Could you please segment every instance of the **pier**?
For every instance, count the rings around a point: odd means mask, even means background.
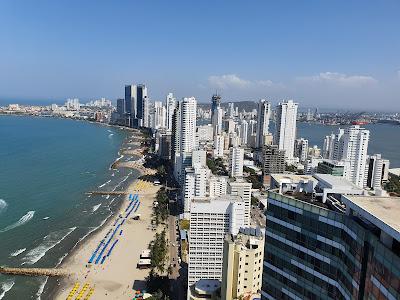
[[[85,193],[85,194],[90,195],[126,195],[130,193],[126,191],[90,191]]]
[[[0,274],[12,275],[25,276],[44,276],[57,277],[66,276],[70,275],[66,270],[54,268],[18,268],[4,267],[0,267]]]

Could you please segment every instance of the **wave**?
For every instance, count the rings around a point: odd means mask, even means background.
[[[23,249],[19,249],[15,251],[10,254],[11,257],[15,257],[26,251],[26,248],[21,248]]]
[[[41,300],[41,296],[44,290],[44,289],[49,277],[47,276],[41,283],[38,290],[36,294],[37,300]]]
[[[8,205],[6,201],[2,199],[0,199],[0,213],[7,208]]]
[[[35,213],[35,211],[28,211],[27,213],[16,222],[13,224],[8,226],[1,230],[0,229],[0,233],[2,233],[10,230],[25,224],[26,223],[30,221],[33,217]]]
[[[101,202],[100,204],[93,206],[92,211],[93,212],[97,211],[101,205]]]
[[[50,233],[50,234],[44,237],[42,244],[35,248],[27,252],[28,253],[24,256],[22,265],[27,264],[32,265],[39,261],[49,250],[53,248],[60,243],[78,227],[73,227],[66,229],[62,230]]]
[[[0,295],[0,299],[4,299],[3,298],[8,291],[14,286],[15,282],[12,280],[8,280],[4,282],[0,285],[0,290],[1,294]]]
[[[98,187],[98,188],[102,188],[103,187],[107,184],[111,182],[111,180],[108,180],[108,181],[99,186]]]

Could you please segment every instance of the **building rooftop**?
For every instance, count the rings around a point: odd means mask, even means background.
[[[191,212],[202,213],[224,213],[227,209],[231,203],[238,202],[243,202],[242,197],[234,195],[222,195],[215,198],[204,197],[204,198],[197,197],[192,200],[191,205]]]
[[[316,183],[319,182],[311,175],[305,175],[287,174],[271,174],[271,177],[275,180],[280,183],[284,183],[288,184],[293,183],[297,183],[301,181],[312,181]]]
[[[318,181],[319,185],[321,185],[327,188],[332,189],[337,189],[349,191],[353,191],[351,190],[362,192],[362,189],[361,189],[357,186],[343,177],[339,176],[334,176],[330,174],[314,174],[314,178]]]
[[[355,211],[364,218],[391,236],[398,241],[400,241],[400,219],[399,215],[400,211],[400,197],[390,197],[368,196],[342,196],[342,200],[346,205],[348,207]]]
[[[220,288],[221,284],[222,283],[218,280],[214,279],[201,279],[195,283],[195,291],[198,293],[202,295],[210,295],[214,293]]]

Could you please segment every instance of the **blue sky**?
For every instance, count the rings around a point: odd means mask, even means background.
[[[124,83],[147,83],[152,100],[162,100],[170,90],[178,97],[195,96],[201,102],[209,101],[212,93],[218,88],[225,101],[270,99],[274,102],[292,97],[304,107],[349,108],[369,107],[374,110],[391,107],[400,110],[400,1],[100,1],[34,1],[2,0],[0,4],[0,100],[17,99],[61,101],[68,97],[78,97],[85,100],[103,97],[114,99],[122,96]]]

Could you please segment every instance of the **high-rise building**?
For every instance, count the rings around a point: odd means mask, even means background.
[[[229,104],[228,102],[228,114],[230,118],[233,118],[235,114],[235,112],[234,103],[230,102]]]
[[[296,139],[295,142],[295,156],[299,158],[300,162],[304,162],[307,160],[309,148],[309,144],[307,139],[302,138],[300,139]]]
[[[193,96],[189,98],[184,98],[181,103],[181,152],[191,152],[195,145],[196,121],[196,115],[197,101]]]
[[[375,154],[367,158],[367,165],[366,163],[367,168],[365,180],[365,187],[371,188],[375,190],[378,189],[382,189],[382,184],[388,180],[389,172],[389,167],[390,163],[388,159],[383,159],[380,154]]]
[[[212,119],[212,123],[213,131],[214,136],[219,135],[222,133],[222,124],[223,114],[223,110],[221,107],[217,107],[214,111],[212,115],[213,115]]]
[[[239,135],[241,140],[241,144],[243,145],[247,145],[248,141],[248,136],[249,126],[248,122],[244,119],[240,121],[240,135]]]
[[[224,238],[226,234],[230,234],[237,235],[240,228],[244,226],[244,203],[239,196],[226,195],[213,199],[210,198],[202,200],[194,199],[191,204],[190,224],[189,235],[189,254],[188,277],[188,283],[189,291],[196,282],[202,279],[211,279],[222,280],[223,254],[223,250]]]
[[[264,99],[261,99],[258,104],[258,113],[256,137],[256,147],[258,148],[262,148],[264,144],[264,136],[269,133],[269,125],[271,113],[271,106],[270,102]]]
[[[125,114],[125,99],[117,99],[117,112],[122,118]]]
[[[182,185],[184,184],[184,171],[186,167],[191,166],[192,152],[194,150],[196,143],[196,111],[197,103],[195,97],[185,98],[177,104],[173,119],[173,134],[174,170],[174,175],[178,182]]]
[[[209,180],[209,197],[213,198],[227,194],[227,188],[228,178],[224,176],[211,176]]]
[[[279,148],[281,150],[285,150],[285,156],[288,163],[292,163],[294,159],[294,146],[296,135],[296,125],[298,104],[293,102],[293,100],[288,100],[278,104],[276,112],[276,126],[275,143]]]
[[[270,174],[283,174],[286,168],[285,159],[285,151],[279,149],[277,145],[266,145],[263,149],[263,178],[264,184],[269,185],[270,183]]]
[[[323,158],[331,160],[333,159],[335,144],[335,138],[336,138],[335,134],[331,133],[333,134],[325,136],[323,145],[323,149],[322,154]]]
[[[152,124],[150,124],[153,129],[167,128],[166,127],[166,110],[165,106],[163,106],[162,102],[156,101],[155,103],[154,101],[154,106],[152,110],[151,110]]]
[[[149,127],[148,120],[149,115],[148,106],[147,87],[142,84],[137,85],[125,85],[125,111],[127,119],[127,123],[128,123],[130,127]]]
[[[230,235],[226,235],[224,242],[223,269],[221,288],[221,299],[236,299],[255,296],[261,290],[262,280],[263,261],[264,251],[264,238],[261,232],[258,228],[242,228],[237,236]]]
[[[184,213],[188,215],[191,211],[191,203],[193,199],[198,198],[202,198],[206,197],[208,179],[210,175],[210,171],[207,167],[196,165],[195,167],[187,168],[185,170],[185,181],[184,185],[183,194]]]
[[[248,182],[241,178],[240,179],[236,179],[235,181],[232,180],[228,182],[228,194],[239,196],[243,199],[245,207],[245,218],[244,223],[247,227],[248,226],[250,225],[251,215],[250,217],[251,199],[251,193],[252,183]]]
[[[350,181],[360,187],[364,187],[364,182],[366,169],[367,159],[367,154],[369,138],[370,131],[363,128],[361,128],[357,125],[355,125],[345,129],[343,136],[341,137],[342,143],[342,153],[338,152],[338,156],[349,161],[350,163],[349,177]],[[339,149],[340,152],[340,146]]]
[[[229,161],[229,176],[232,177],[239,178],[243,176],[243,172],[244,154],[244,149],[240,147],[232,147],[230,148]]]
[[[158,151],[158,155],[163,159],[167,160],[171,159],[171,150],[172,146],[171,137],[171,132],[167,132],[163,131],[165,132],[158,132],[159,138],[159,140],[158,145],[159,143]]]
[[[168,93],[167,97],[166,98],[166,124],[167,130],[171,130],[172,132],[173,126],[173,117],[175,110],[177,101],[176,100],[173,95],[173,93]]]
[[[197,149],[192,151],[192,167],[206,167],[206,151],[202,149]]]
[[[221,96],[215,93],[212,97],[211,110],[211,122],[213,127],[214,135],[214,136],[217,135],[221,134],[222,130],[222,123],[223,111],[221,107]]]
[[[265,212],[267,220],[265,239],[263,282],[261,294],[263,300],[278,299],[400,299],[399,283],[400,279],[400,228],[395,225],[400,211],[400,199],[388,197],[362,196],[363,190],[342,178],[329,175],[308,176],[302,175],[297,178],[286,174],[272,178],[278,185],[268,192],[268,206]]]
[[[212,96],[211,113],[211,117],[213,120],[213,116],[215,111],[219,106],[220,108],[221,102],[221,96],[217,94],[215,94]]]
[[[223,157],[224,153],[224,140],[225,140],[224,136],[220,135],[216,135],[214,138],[214,143],[213,156],[217,158],[219,157]]]

